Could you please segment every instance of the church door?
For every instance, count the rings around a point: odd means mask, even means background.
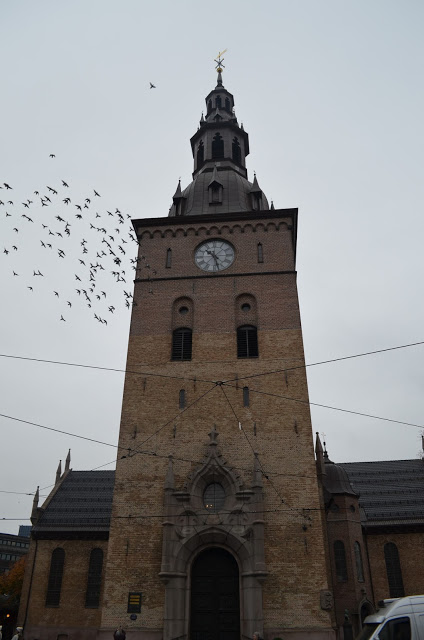
[[[192,568],[191,591],[191,613],[190,640],[240,640],[239,574],[238,566],[232,555],[223,549],[219,548],[210,548],[201,553],[195,561]]]

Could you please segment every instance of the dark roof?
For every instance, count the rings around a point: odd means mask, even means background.
[[[363,524],[367,526],[379,526],[415,524],[424,524],[424,460],[410,460],[382,461],[346,463],[339,465],[346,471],[353,488],[359,495],[359,501],[364,520]]]
[[[76,532],[107,532],[109,529],[115,473],[114,471],[70,471],[56,491],[46,505],[33,529],[34,534],[38,536],[43,533]]]
[[[344,494],[356,496],[357,494],[351,484],[347,473],[343,466],[343,465],[336,464],[329,460],[327,456],[324,453],[325,467],[324,486],[329,494]]]

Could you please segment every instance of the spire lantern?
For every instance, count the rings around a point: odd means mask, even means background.
[[[218,78],[216,87],[205,97],[206,111],[201,117],[199,127],[190,140],[194,162],[193,180],[184,190],[179,183],[168,216],[181,216],[217,213],[221,214],[233,211],[269,211],[269,204],[256,179],[252,183],[248,180],[246,158],[249,154],[249,135],[239,124],[234,109],[234,96],[223,86],[222,77],[225,50],[220,52],[215,60]]]

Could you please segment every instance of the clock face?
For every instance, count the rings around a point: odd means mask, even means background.
[[[207,272],[215,272],[223,270],[229,267],[233,262],[235,258],[235,254],[233,246],[225,241],[216,239],[207,241],[198,246],[195,252],[195,261],[197,266],[201,269]]]

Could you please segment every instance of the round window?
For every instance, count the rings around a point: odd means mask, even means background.
[[[179,313],[182,315],[186,315],[189,311],[188,307],[184,306],[182,306],[181,308],[180,306]]]
[[[222,509],[224,505],[225,499],[225,491],[222,485],[218,483],[211,483],[205,488],[203,496],[204,507],[209,511],[213,513],[216,513]]]

